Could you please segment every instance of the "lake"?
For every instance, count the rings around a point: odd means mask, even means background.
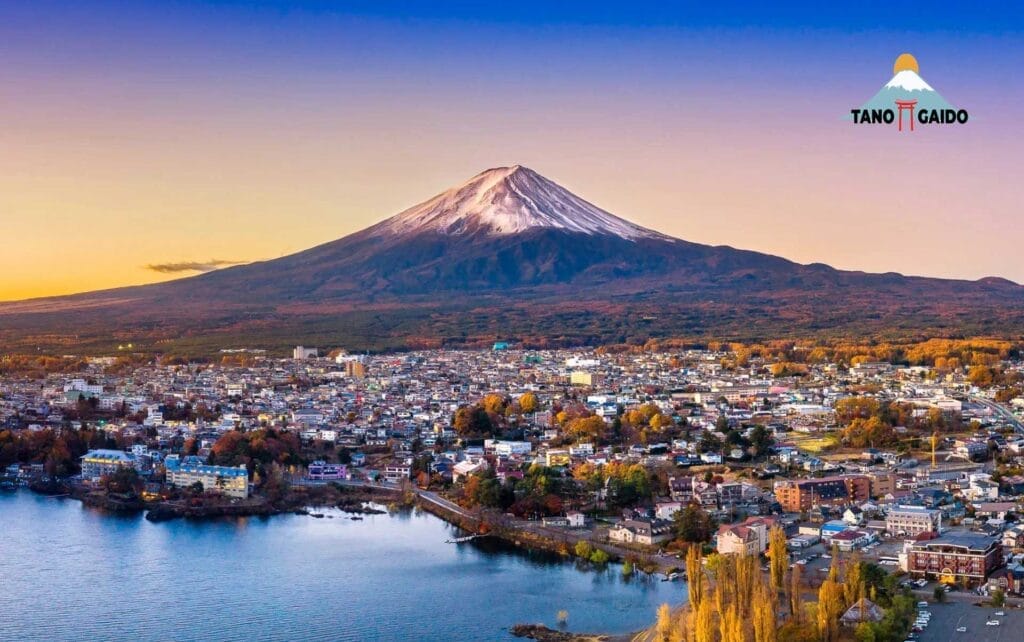
[[[0,640],[396,640],[509,640],[508,627],[517,623],[542,623],[555,627],[557,611],[568,610],[570,631],[624,633],[652,624],[659,604],[685,600],[685,584],[641,577],[623,579],[617,564],[602,570],[582,569],[551,554],[521,551],[490,539],[455,545],[444,541],[461,533],[432,515],[412,511],[353,520],[341,512],[325,512],[331,519],[292,515],[207,522],[179,520],[155,524],[137,516],[115,516],[91,509],[74,500],[47,498],[26,491],[0,492]]]

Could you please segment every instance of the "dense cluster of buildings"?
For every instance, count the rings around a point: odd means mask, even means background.
[[[475,475],[493,474],[501,481],[520,479],[532,464],[570,472],[580,465],[640,464],[652,472],[669,470],[653,499],[603,531],[609,542],[657,547],[675,536],[673,517],[686,506],[695,505],[718,520],[714,543],[722,553],[764,552],[771,525],[784,526],[794,551],[821,541],[848,551],[887,541],[901,544],[901,563],[911,573],[975,583],[1000,572],[1013,589],[1013,553],[1024,552],[1024,530],[1015,525],[1024,477],[999,473],[994,461],[1019,462],[1024,446],[1012,408],[1024,407],[1024,399],[998,404],[958,373],[938,377],[927,369],[866,362],[847,368],[827,363],[809,366],[801,376],[773,376],[768,365],[755,359],[742,367],[724,368],[726,353],[701,350],[608,353],[588,350],[518,350],[502,341],[492,351],[426,351],[366,357],[297,346],[291,359],[273,359],[257,352],[230,351],[223,364],[138,365],[125,372],[111,359],[93,359],[86,372],[0,381],[0,427],[24,431],[89,427],[106,432],[117,447],[92,450],[81,459],[82,481],[95,481],[130,466],[154,482],[245,499],[253,490],[246,468],[211,465],[206,461],[214,443],[228,431],[267,428],[295,433],[310,454],[308,466],[287,473],[316,483],[353,478],[400,482],[420,474],[457,487]],[[826,438],[841,428],[834,412],[838,402],[867,390],[875,400],[911,405],[915,416],[933,413],[955,420],[962,429],[942,440],[936,460],[907,448],[869,448],[832,457],[806,446],[808,440]],[[609,429],[625,412],[641,407],[654,407],[678,429],[627,440],[568,438],[560,411],[597,416]],[[461,439],[452,426],[456,412],[492,393],[516,402],[530,392],[538,407],[507,415],[505,434],[485,439]],[[577,506],[548,520],[576,529],[585,527]],[[773,448],[760,454],[749,444],[755,427],[767,432]],[[607,490],[595,490],[580,504],[599,507]],[[24,475],[28,464],[11,464],[7,476]],[[912,437],[905,426],[895,426],[900,442]]]

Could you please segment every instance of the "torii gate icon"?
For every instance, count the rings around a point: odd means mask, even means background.
[[[898,108],[898,131],[902,131],[902,119],[904,110],[909,110],[909,121],[910,131],[914,131],[914,109],[917,103],[917,100],[896,100],[895,102]]]

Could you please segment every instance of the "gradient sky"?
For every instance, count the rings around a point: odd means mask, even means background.
[[[1024,14],[1015,4],[847,3],[828,9],[809,4],[685,8],[681,3],[518,2],[65,2],[0,0],[0,300],[59,294],[167,279],[195,272],[155,271],[146,266],[272,258],[343,236],[413,205],[491,166],[525,164],[613,213],[686,240],[761,250],[803,262],[821,261],[843,268],[967,278],[997,275],[1024,282],[1021,161],[1024,157]],[[891,127],[853,125],[842,117],[888,82],[894,57],[906,50],[918,57],[922,76],[950,102],[971,112],[971,123],[900,135]]]

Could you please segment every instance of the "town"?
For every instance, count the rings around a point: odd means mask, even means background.
[[[1019,522],[1024,484],[1024,363],[1015,344],[989,340],[935,340],[909,346],[805,346],[797,343],[617,346],[593,349],[525,350],[505,341],[479,351],[430,350],[368,356],[297,346],[290,358],[273,357],[260,350],[226,349],[213,358],[191,360],[124,353],[105,357],[5,357],[0,365],[0,487],[70,495],[110,510],[146,510],[163,517],[262,513],[315,507],[323,501],[357,512],[402,496],[475,534],[492,534],[600,564],[622,559],[624,572],[653,571],[670,581],[693,573],[681,560],[695,547],[712,566],[718,556],[767,554],[773,530],[785,534],[787,565],[810,594],[825,582],[839,556],[869,563],[918,595],[942,602],[957,596],[1002,607],[1024,592],[1024,521]],[[885,610],[864,594],[839,620],[854,627],[883,620]],[[899,636],[927,639],[928,617],[917,616]],[[985,623],[998,627],[1000,616],[990,615]]]

